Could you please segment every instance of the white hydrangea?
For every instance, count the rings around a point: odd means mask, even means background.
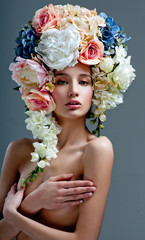
[[[107,109],[111,109],[116,107],[119,104],[123,102],[123,95],[118,91],[114,92],[104,91],[100,91],[94,94],[94,99],[92,99],[92,102],[96,105],[97,102],[97,107],[95,111],[95,115],[98,116],[100,116],[100,114],[104,114],[104,111],[105,113]]]
[[[106,73],[108,73],[112,71],[114,66],[114,60],[110,57],[107,57],[103,58],[103,59],[100,63],[99,65],[101,70],[102,70]]]
[[[75,28],[74,26],[69,26],[64,29],[66,30],[50,29],[45,31],[41,36],[40,41],[38,45],[35,49],[38,54],[40,54],[45,64],[52,68],[57,70],[61,70],[65,68],[67,66],[74,66],[77,62],[77,60],[79,56],[79,52],[78,50],[80,42],[80,37],[79,33]]]

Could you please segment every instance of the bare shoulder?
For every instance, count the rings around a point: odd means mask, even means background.
[[[11,151],[16,151],[18,155],[19,154],[20,154],[22,150],[25,150],[32,149],[34,140],[26,138],[20,138],[22,139],[18,139],[13,141],[8,145],[8,149],[13,150]]]
[[[30,158],[30,154],[33,150],[33,142],[37,140],[34,140],[26,138],[21,138],[23,139],[18,139],[13,141],[9,144],[5,155],[4,164],[9,164],[14,166],[18,169],[22,162],[24,163],[24,159],[25,160]]]
[[[114,157],[113,147],[111,142],[107,137],[103,136],[104,137],[97,137],[90,141],[87,145],[85,151],[83,160],[84,162],[84,172],[86,177],[90,177],[92,179],[94,175],[94,179],[95,179],[97,174],[98,174],[98,176],[102,173],[104,175],[109,174],[111,175],[113,165]]]
[[[87,150],[85,150],[87,154],[90,154],[91,152],[91,155],[97,156],[101,154],[101,155],[105,155],[106,154],[111,157],[112,156],[113,158],[113,147],[112,142],[105,136],[101,136],[103,137],[96,137],[87,144],[86,149]]]

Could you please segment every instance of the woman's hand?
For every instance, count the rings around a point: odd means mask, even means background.
[[[17,191],[17,184],[14,184],[11,188],[9,192],[8,193],[7,197],[6,197],[3,209],[3,215],[5,219],[8,223],[13,223],[13,214],[16,214],[17,213],[17,209],[18,209],[21,203],[23,196],[25,188],[21,188],[21,189]]]
[[[84,199],[91,197],[96,188],[93,186],[93,182],[92,182],[88,180],[78,180],[70,181],[71,177],[72,179],[73,174],[64,174],[49,178],[48,180],[44,182],[36,189],[27,196],[23,201],[20,207],[20,211],[23,215],[30,216],[34,215],[36,213],[43,208],[45,209],[54,210],[81,204],[82,203]]]
[[[37,190],[39,193],[39,201],[41,205],[41,208],[50,209],[58,209],[71,206],[77,205],[83,202],[84,199],[91,197],[93,193],[96,189],[96,187],[92,186],[93,182],[86,180],[81,180],[67,181],[71,179],[73,175],[74,174],[65,174],[61,175],[49,178],[48,180],[44,182],[39,186]]]

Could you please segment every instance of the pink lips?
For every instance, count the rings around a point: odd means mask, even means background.
[[[80,107],[81,103],[79,101],[75,100],[71,100],[65,104],[68,108],[72,109],[76,109]],[[73,104],[74,104],[74,105],[73,106]]]
[[[70,103],[74,103],[75,105],[75,103],[79,105],[81,105],[79,101],[77,100],[70,100],[70,101],[65,104],[65,105],[69,105]]]

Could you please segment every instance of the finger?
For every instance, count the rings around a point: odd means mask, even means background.
[[[23,188],[19,189],[16,193],[16,195],[20,202],[22,201],[25,189],[26,188]]]
[[[70,173],[68,174],[62,174],[57,176],[51,177],[50,176],[49,181],[59,181],[66,180],[72,178],[73,174],[74,173]]]
[[[73,195],[65,196],[64,198],[64,202],[69,201],[74,201],[84,199],[86,199],[92,196],[94,194],[91,192],[87,193],[85,193],[77,195]]]
[[[60,187],[67,188],[81,187],[88,186],[92,186],[93,184],[93,182],[86,180],[76,180],[74,181],[64,181],[59,183]]]
[[[73,206],[79,205],[84,202],[83,201],[82,199],[80,200],[72,201],[64,202],[58,205],[58,208],[63,208]]]
[[[94,187],[89,186],[91,187],[78,187],[65,189],[64,187],[64,189],[60,189],[59,192],[59,193],[61,196],[76,195],[84,193],[93,192],[96,190],[96,187],[92,186]]]
[[[17,184],[16,183],[12,185],[10,191],[9,190],[8,195],[13,194],[17,193],[16,192],[16,188]]]

